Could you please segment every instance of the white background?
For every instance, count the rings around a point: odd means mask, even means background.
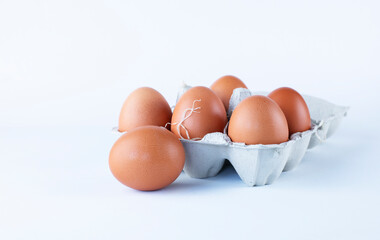
[[[0,239],[256,239],[377,239],[380,234],[380,191],[379,134],[380,28],[379,1],[102,1],[1,1],[0,8]],[[336,134],[324,144],[308,152],[303,161],[294,171],[283,173],[273,185],[250,188],[244,185],[232,168],[224,169],[217,177],[206,179],[192,179],[183,174],[169,187],[157,192],[139,192],[123,186],[114,179],[108,168],[108,153],[117,136],[109,131],[116,124],[122,103],[131,91],[140,86],[150,86],[161,92],[173,106],[177,90],[183,81],[191,85],[211,85],[214,80],[225,74],[237,75],[253,90],[269,91],[282,86],[290,86],[302,93],[314,95],[351,108]]]

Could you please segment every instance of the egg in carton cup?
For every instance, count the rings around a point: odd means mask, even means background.
[[[284,171],[288,171],[294,169],[301,161],[307,150],[316,146],[323,142],[335,132],[342,119],[346,115],[349,108],[333,104],[319,98],[305,95],[302,95],[309,109],[312,122],[311,129],[306,131],[292,134],[289,141],[279,144],[261,145],[263,144],[247,145],[243,143],[232,142],[228,136],[225,129],[224,133],[218,132],[208,134],[198,141],[184,139],[180,139],[185,149],[186,157],[184,172],[191,177],[196,178],[206,178],[216,176],[222,168],[226,160],[230,162],[243,182],[250,186],[260,186],[273,183],[280,175]],[[241,88],[236,88],[231,97],[227,114],[230,116],[238,104],[244,99],[254,95],[266,95],[269,93],[263,92],[253,92],[247,89]],[[192,87],[185,85],[179,90],[177,102],[181,95]]]

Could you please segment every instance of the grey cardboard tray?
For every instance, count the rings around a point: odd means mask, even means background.
[[[280,175],[282,171],[288,171],[293,169],[300,163],[308,148],[312,148],[324,141],[334,133],[342,119],[347,113],[348,107],[339,106],[315,97],[303,95],[310,111],[312,122],[312,128],[305,132],[293,134],[289,141],[280,144],[270,145],[246,145],[243,143],[236,143],[231,141],[226,133],[211,133],[206,135],[199,141],[180,139],[186,151],[186,159],[184,168],[184,172],[191,177],[198,178],[207,178],[217,175],[227,159],[245,184],[249,186],[259,186],[273,183]],[[251,92],[250,90],[240,88],[234,90],[230,100],[230,106],[228,112],[229,117],[236,106],[244,99],[253,95],[268,95],[264,92]],[[177,100],[184,92],[191,87],[185,85],[179,92]]]

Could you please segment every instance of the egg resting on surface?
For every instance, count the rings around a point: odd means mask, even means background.
[[[271,99],[265,96],[256,95],[247,98],[240,102],[233,112],[231,116],[228,128],[228,135],[233,142],[242,142],[248,145],[255,144],[279,144],[288,140],[288,128],[286,118],[279,106]]]
[[[164,126],[171,120],[172,112],[170,107],[168,103],[165,99],[159,92],[152,88],[146,87],[141,87],[132,92],[127,98],[124,103],[121,110],[119,117],[119,131],[124,132],[140,126],[152,125],[157,126]]]
[[[125,185],[134,189],[146,191],[153,190],[157,190],[165,187],[172,183],[180,174],[184,166],[185,160],[185,151],[180,141],[175,135],[165,128],[154,126],[144,126],[133,129],[122,135],[114,144],[110,152],[109,159],[109,167],[115,178]]]
[[[202,139],[206,134],[214,132],[223,132],[225,126],[227,122],[227,115],[223,103],[211,89],[202,86],[198,86],[189,89],[181,96],[174,109],[171,122],[171,131],[179,137],[187,139]]]
[[[234,76],[228,75],[227,75],[220,78],[213,83],[210,88],[211,88],[222,101],[225,107],[226,111],[228,111],[229,106],[229,102],[234,89],[239,88],[247,88],[247,86],[238,78]]]
[[[301,94],[291,88],[285,87],[274,90],[267,96],[276,102],[282,110],[286,117],[289,129],[289,136],[297,132],[302,132],[311,129],[311,120],[309,110],[307,105]]]

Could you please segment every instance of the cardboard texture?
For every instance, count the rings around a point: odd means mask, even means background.
[[[245,184],[249,186],[260,186],[273,183],[280,175],[284,171],[288,171],[293,169],[300,163],[308,148],[312,148],[323,142],[335,132],[342,119],[347,113],[348,107],[338,106],[321,99],[311,96],[303,95],[309,109],[312,121],[312,129],[301,133],[296,133],[291,136],[290,140],[284,143],[272,145],[246,145],[243,143],[235,143],[231,141],[226,133],[213,133],[207,134],[201,141],[196,141],[181,139],[183,145],[186,153],[186,158],[184,170],[190,177],[199,178],[206,178],[216,176],[224,165],[225,161],[229,161]],[[230,117],[234,109],[241,101],[250,96],[255,95],[266,95],[269,93],[263,92],[252,92],[247,89],[240,88],[235,89],[231,97],[228,115]],[[179,92],[177,100],[184,92],[191,87],[184,85]]]

